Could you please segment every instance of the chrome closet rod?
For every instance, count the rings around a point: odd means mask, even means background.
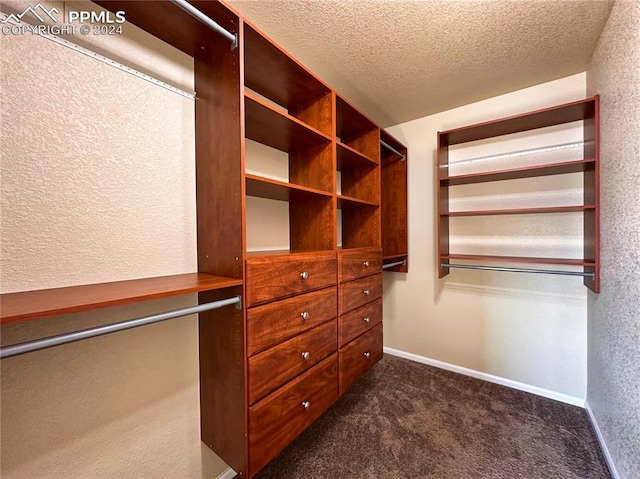
[[[406,264],[406,260],[402,260],[404,261],[400,261],[383,265],[382,268],[383,269],[391,268],[392,267]]]
[[[394,148],[393,147],[382,140],[380,140],[380,144],[391,151],[395,153],[401,157],[401,161],[405,161],[406,160],[406,156],[405,155]]]
[[[549,274],[573,276],[594,277],[594,273],[590,272],[583,272],[560,270],[548,270],[524,268],[516,268],[492,266],[487,266],[463,264],[455,264],[441,263],[441,268],[452,268],[469,269],[506,272],[527,273]]]
[[[219,308],[234,304],[241,305],[241,296],[235,296],[235,297],[194,306],[166,312],[119,322],[115,323],[49,337],[4,347],[0,348],[0,359],[6,358],[22,354],[52,347],[120,331],[163,321]]]
[[[234,50],[238,45],[237,35],[230,32],[225,29],[206,15],[185,0],[170,0],[177,6],[216,32],[228,39],[231,43],[231,50]]]

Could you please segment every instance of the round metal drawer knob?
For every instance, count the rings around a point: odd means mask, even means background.
[[[304,271],[300,274],[301,279],[306,280],[309,276],[308,272]]]
[[[371,291],[369,289],[365,289],[363,292],[364,295],[370,295]]]
[[[369,261],[364,261],[363,264],[364,267],[368,267],[369,265]]]
[[[306,360],[309,358],[310,354],[308,351],[306,351],[302,353],[302,358]]]
[[[364,357],[369,358],[370,356],[370,352],[365,352],[364,355]]]
[[[306,400],[302,402],[302,406],[304,409],[308,409],[310,406],[310,402],[307,400]]]
[[[370,323],[370,318],[368,317],[364,317],[363,320],[364,322],[369,323]]]
[[[309,316],[310,316],[308,311],[304,311],[299,315],[305,320],[309,318]]]

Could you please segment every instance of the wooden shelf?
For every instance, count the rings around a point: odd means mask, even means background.
[[[246,137],[257,142],[264,144],[285,152],[290,152],[315,146],[330,143],[331,138],[294,117],[277,109],[258,97],[249,92],[245,92],[245,111]]]
[[[373,202],[363,200],[356,198],[343,195],[337,195],[338,205],[339,210],[344,207],[355,206],[359,206],[372,207],[377,208],[379,205]]]
[[[244,59],[245,85],[249,88],[290,110],[298,108],[302,104],[306,104],[331,92],[330,88],[303,66],[291,57],[282,49],[270,41],[255,27],[244,20]]]
[[[17,323],[57,315],[90,311],[97,309],[172,296],[220,289],[242,285],[242,280],[199,273],[185,274],[114,282],[32,291],[4,294],[0,295],[1,307],[1,324]]]
[[[594,266],[594,262],[581,259],[559,258],[524,257],[512,256],[477,255],[460,254],[449,254],[441,257],[441,261],[446,260],[464,260],[469,261],[492,262],[518,263],[535,264],[561,265],[578,266]]]
[[[477,210],[461,211],[440,213],[441,216],[448,216],[452,217],[457,216],[461,217],[466,216],[500,215],[540,214],[549,213],[583,212],[587,210],[595,210],[595,205],[580,205],[578,206],[565,206],[549,207],[527,208],[506,209],[492,210]]]
[[[582,100],[568,103],[528,113],[516,115],[450,130],[443,134],[443,139],[448,146],[526,131],[592,118],[595,114],[595,96]]]
[[[339,171],[344,169],[367,168],[371,168],[378,165],[377,161],[361,153],[348,145],[347,145],[339,141],[337,143],[337,167]]]
[[[250,196],[283,201],[289,201],[305,197],[307,198],[311,197],[332,198],[332,193],[327,192],[298,185],[249,174],[245,174],[246,188],[246,194]]]
[[[595,159],[585,159],[568,162],[555,163],[500,170],[490,171],[461,175],[440,177],[440,184],[443,186],[452,186],[506,180],[537,177],[544,176],[583,172],[593,170],[595,166]]]

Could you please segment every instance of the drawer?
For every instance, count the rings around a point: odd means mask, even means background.
[[[252,355],[258,352],[336,317],[337,313],[337,291],[335,286],[309,293],[251,308],[247,312],[247,347],[248,355]]]
[[[382,273],[343,283],[339,285],[339,314],[341,315],[382,297]]]
[[[247,306],[290,296],[304,292],[318,289],[335,284],[337,279],[337,263],[335,252],[331,251],[322,252],[259,256],[247,258],[245,282],[246,286],[246,302]]]
[[[337,355],[334,354],[272,394],[249,408],[249,478],[262,468],[335,402],[338,396],[337,375]]]
[[[382,271],[382,250],[378,248],[360,248],[352,250],[340,250],[338,253],[338,281],[343,282],[373,274],[378,273]]]
[[[333,320],[253,356],[248,360],[249,368],[249,403],[252,404],[265,396],[293,378],[336,351],[336,343],[337,328],[336,321]]]
[[[377,326],[348,344],[339,351],[339,382],[341,395],[356,381],[363,375],[376,363],[382,358],[383,352],[383,339],[382,324],[378,324]]]
[[[339,317],[338,322],[339,340],[338,342],[340,347],[344,345],[358,336],[374,327],[382,321],[382,299],[378,299],[373,302]]]

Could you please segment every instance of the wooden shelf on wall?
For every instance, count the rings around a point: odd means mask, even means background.
[[[243,280],[198,273],[185,274],[67,287],[4,294],[0,295],[1,309],[1,325],[34,320],[57,315],[84,312],[102,308],[185,294],[215,290],[242,285]]]
[[[448,176],[441,177],[440,182],[442,186],[453,186],[507,180],[537,177],[573,173],[578,173],[593,170],[595,166],[595,159],[584,159],[574,161],[539,165],[508,169],[491,171],[460,175]]]
[[[296,199],[317,197],[326,198],[331,198],[333,194],[323,191],[289,183],[249,174],[245,174],[246,188],[246,194],[250,196],[283,201],[290,201]]]
[[[466,260],[490,262],[506,262],[582,266],[584,270],[584,284],[595,293],[599,291],[599,99],[596,95],[586,99],[522,114],[467,126],[438,133],[438,269],[440,278],[449,274],[448,264],[450,260]],[[581,212],[583,216],[583,259],[516,257],[454,254],[450,250],[450,217],[527,214],[561,213],[565,212]],[[450,176],[449,151],[450,146],[574,122],[582,121],[583,145],[581,159],[577,160]],[[453,186],[507,180],[558,175],[569,173],[583,173],[583,194],[582,205],[529,208],[512,208],[470,211],[450,211],[449,187]]]

